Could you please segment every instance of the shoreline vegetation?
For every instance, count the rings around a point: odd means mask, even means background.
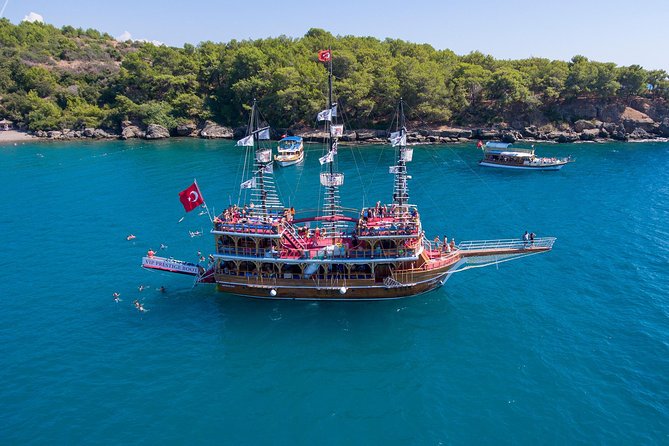
[[[646,70],[637,65],[623,67],[575,56],[569,62],[537,58],[518,60],[498,60],[477,51],[461,57],[450,51],[393,39],[333,35],[321,29],[310,29],[302,38],[281,37],[220,43],[208,42],[178,48],[137,41],[119,41],[97,30],[24,22],[17,25],[0,18],[0,119],[12,121],[15,132],[0,131],[0,142],[18,140],[165,139],[173,136],[235,139],[243,134],[249,103],[256,97],[265,120],[277,126],[272,137],[277,140],[284,134],[303,136],[306,141],[321,141],[326,136],[317,129],[316,115],[324,106],[322,98],[327,86],[322,82],[325,66],[317,61],[318,49],[333,48],[335,90],[340,94],[336,100],[347,130],[342,141],[361,143],[385,143],[397,98],[402,97],[410,107],[408,128],[419,129],[409,134],[409,143],[461,143],[474,140],[580,142],[668,140],[669,136],[669,75],[663,70]]]

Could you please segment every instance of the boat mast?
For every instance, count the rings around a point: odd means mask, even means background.
[[[325,188],[324,207],[323,214],[328,217],[324,225],[325,232],[326,236],[336,239],[340,236],[338,218],[342,216],[340,213],[339,196],[338,187],[343,184],[343,173],[336,172],[334,164],[337,151],[338,141],[338,137],[333,135],[332,127],[333,121],[336,117],[336,113],[333,113],[335,105],[333,98],[333,66],[331,48],[329,48],[330,57],[328,63],[328,110],[330,110],[330,119],[326,121],[325,125],[328,154],[332,154],[332,160],[327,162],[328,166],[325,172],[321,173],[321,183]]]
[[[254,158],[254,173],[255,183],[251,195],[251,201],[254,206],[254,214],[264,220],[268,220],[271,209],[281,209],[282,205],[277,194],[273,180],[273,168],[271,154],[271,148],[264,147],[260,144],[260,140],[269,139],[269,127],[260,128],[260,120],[257,108],[257,102],[254,98],[254,100],[251,112],[250,129],[249,134],[253,136]]]
[[[406,148],[406,127],[403,106],[403,99],[400,98],[398,106],[398,113],[397,128],[395,133],[393,133],[394,138],[391,138],[393,145],[398,146],[396,167],[394,165],[394,185],[393,202],[399,206],[404,206],[408,204],[407,170],[406,163],[412,159],[413,149]]]

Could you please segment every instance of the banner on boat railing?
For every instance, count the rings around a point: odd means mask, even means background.
[[[413,161],[412,160],[413,154],[413,149],[411,148],[403,148],[401,151],[401,157],[402,161],[409,162]]]
[[[161,270],[163,271],[179,273],[191,275],[198,275],[199,271],[198,266],[193,264],[180,261],[173,259],[169,259],[158,257],[144,257],[142,260],[142,265],[144,268]]]

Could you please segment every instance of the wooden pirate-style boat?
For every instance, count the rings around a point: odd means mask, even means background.
[[[571,157],[562,158],[540,157],[535,155],[534,145],[531,149],[519,148],[511,148],[509,143],[489,142],[482,147],[484,158],[478,163],[482,166],[511,169],[534,170],[559,170],[567,164],[573,161]]]
[[[303,138],[298,136],[287,136],[280,140],[277,147],[277,155],[274,156],[274,160],[279,166],[284,167],[300,163],[304,158]]]
[[[418,207],[410,202],[407,167],[412,160],[413,148],[407,146],[402,100],[398,106],[395,132],[391,133],[390,141],[396,152],[395,165],[389,168],[394,177],[392,201],[357,210],[341,207],[339,189],[344,183],[344,174],[337,171],[338,137],[342,134],[343,126],[337,123],[337,106],[332,97],[332,58],[326,57],[329,64],[329,91],[327,108],[317,116],[324,125],[328,137],[321,159],[320,183],[323,195],[323,208],[313,213],[297,211],[284,207],[274,186],[271,152],[268,142],[269,129],[260,125],[255,104],[252,108],[248,136],[238,142],[253,158],[251,177],[241,184],[242,190],[250,198],[247,204],[231,206],[213,219],[212,234],[216,243],[208,270],[194,275],[197,281],[216,284],[220,291],[244,296],[275,299],[331,300],[369,300],[402,298],[427,292],[444,284],[452,274],[471,268],[481,267],[550,251],[556,238],[536,238],[532,241],[514,240],[495,240],[460,242],[430,242],[424,233]],[[153,269],[159,269],[159,262],[145,258]],[[187,211],[200,202],[191,202],[183,202]]]

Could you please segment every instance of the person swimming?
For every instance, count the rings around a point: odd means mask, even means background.
[[[131,234],[129,234],[126,238],[126,240],[130,241],[131,240],[135,239],[136,237],[135,235]]]
[[[144,312],[149,311],[144,308],[142,303],[141,303],[137,300],[136,299],[133,303],[136,309],[141,312]]]
[[[113,293],[113,298],[116,303],[118,303],[122,301],[120,298],[120,293],[116,292]]]
[[[141,285],[138,287],[138,291],[141,292],[145,289],[145,286],[144,285]]]
[[[166,245],[161,243],[160,248],[158,249],[163,250],[165,250],[169,247]]]
[[[163,286],[161,286],[158,291],[162,293],[165,293],[166,291],[165,287]]]

